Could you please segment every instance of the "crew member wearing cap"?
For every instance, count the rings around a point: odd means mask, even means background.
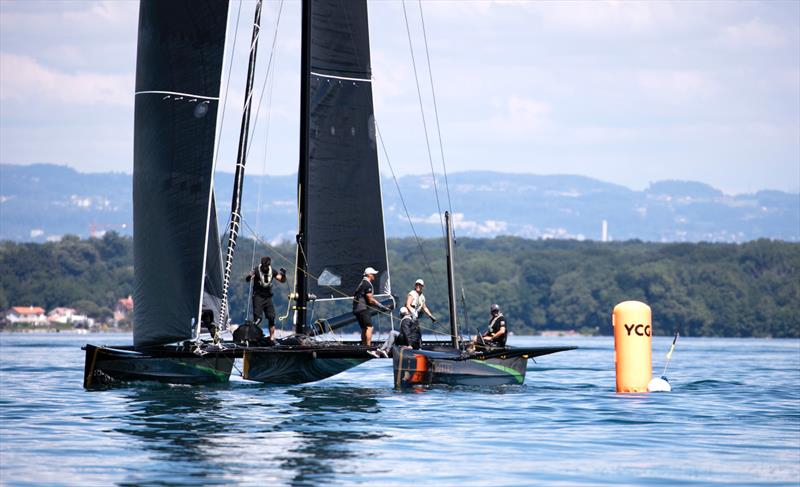
[[[400,332],[398,338],[397,336],[396,344],[410,347],[416,350],[420,349],[421,343],[421,331],[417,322],[411,317],[410,312],[406,307],[401,307],[400,312],[401,317],[400,326]]]
[[[506,321],[497,304],[492,304],[490,309],[491,317],[488,328],[486,333],[475,338],[474,342],[479,345],[482,343],[487,346],[503,347],[506,345],[507,335],[507,326]]]
[[[421,345],[421,332],[418,323],[413,319],[409,310],[404,306],[400,308],[400,331],[391,331],[388,337],[383,344],[375,351],[368,351],[367,353],[377,358],[383,357],[388,358],[394,345],[408,348],[419,349]]]
[[[420,316],[420,312],[424,312],[434,323],[437,321],[426,305],[426,300],[423,293],[424,283],[423,279],[417,279],[414,286],[414,289],[408,293],[405,306],[410,311],[412,318],[416,321],[418,321]]]
[[[361,328],[361,335],[362,345],[371,346],[372,331],[373,331],[370,314],[370,308],[374,308],[383,312],[388,312],[390,309],[380,304],[374,297],[374,289],[372,283],[379,272],[371,267],[367,267],[364,271],[363,277],[354,294],[353,313],[356,317]]]

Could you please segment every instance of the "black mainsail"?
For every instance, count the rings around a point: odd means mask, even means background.
[[[136,79],[133,191],[135,284],[134,297],[134,345],[137,349],[192,338],[199,312],[203,283],[208,282],[206,290],[211,298],[221,290],[219,246],[215,209],[211,206],[213,162],[216,125],[228,8],[228,0],[142,0],[140,5]],[[211,268],[204,273],[204,262]]]
[[[376,294],[390,293],[384,230],[372,90],[367,7],[366,0],[310,0],[303,3],[303,27],[301,70],[301,122],[300,163],[298,175],[300,221],[297,283],[296,326],[298,332],[303,333],[307,295],[312,294],[320,298],[349,297],[359,282],[365,267],[372,266],[380,271]]]

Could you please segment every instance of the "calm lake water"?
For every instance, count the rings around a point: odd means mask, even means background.
[[[320,485],[325,484],[426,485],[800,485],[800,340],[680,339],[668,373],[673,393],[621,395],[614,393],[613,338],[512,337],[511,345],[578,345],[581,349],[530,360],[525,385],[482,389],[440,387],[411,393],[393,390],[390,360],[374,360],[326,381],[302,386],[267,386],[234,378],[227,386],[209,387],[142,385],[91,393],[82,390],[83,343],[126,344],[131,335],[0,335],[0,485],[174,485],[185,484]],[[671,338],[654,338],[654,371],[660,375]]]

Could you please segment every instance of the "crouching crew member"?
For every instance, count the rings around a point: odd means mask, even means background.
[[[286,271],[283,267],[276,271],[271,267],[271,259],[269,256],[261,257],[261,263],[248,274],[245,279],[248,283],[253,280],[252,304],[253,308],[253,321],[257,325],[262,321],[262,315],[266,316],[269,328],[269,338],[271,342],[274,339],[275,329],[275,312],[272,299],[273,295],[273,281],[276,280],[281,283],[286,282]]]
[[[396,344],[410,347],[416,350],[420,349],[421,345],[421,330],[417,320],[414,320],[406,306],[400,309],[401,320],[400,323],[400,333],[396,340]]]
[[[366,352],[376,358],[383,357],[388,358],[394,345],[409,347],[418,350],[421,345],[421,332],[417,321],[413,319],[410,312],[406,306],[400,307],[400,331],[391,331],[389,336],[382,346],[375,352],[370,351]]]

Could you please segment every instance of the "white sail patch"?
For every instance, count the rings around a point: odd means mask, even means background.
[[[341,286],[341,277],[333,273],[326,268],[320,275],[318,279],[318,286]]]

